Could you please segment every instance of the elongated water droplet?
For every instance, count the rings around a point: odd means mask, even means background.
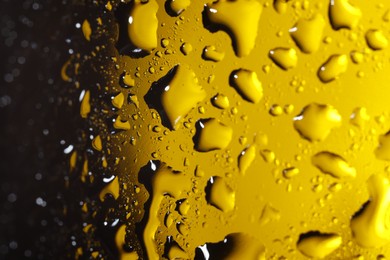
[[[303,254],[308,257],[317,258],[323,258],[327,256],[340,247],[342,241],[342,237],[336,234],[331,233],[309,232],[301,235],[297,244],[298,250]]]
[[[350,166],[342,157],[334,153],[324,151],[316,154],[312,157],[312,161],[313,165],[317,167],[321,172],[332,175],[333,177],[337,178],[352,177],[352,178],[356,177],[356,170],[355,168]]]
[[[150,164],[144,167],[152,170],[150,178],[151,178],[151,188],[150,207],[148,212],[146,225],[143,230],[143,239],[145,246],[148,259],[158,259],[157,246],[155,239],[155,235],[160,225],[159,211],[161,203],[165,196],[169,196],[177,200],[181,198],[183,192],[191,189],[191,183],[189,178],[181,173],[174,171],[164,163],[152,162]]]
[[[145,3],[141,0],[135,0],[132,8],[129,15],[128,22],[128,35],[131,42],[135,47],[145,51],[150,52],[158,46],[158,39],[157,35],[158,21],[156,15],[159,7],[156,0],[150,0]]]
[[[91,26],[88,20],[84,20],[82,24],[82,31],[84,36],[87,41],[90,41],[91,40],[91,36],[92,32]]]
[[[86,91],[85,91],[81,101],[80,110],[80,116],[83,118],[87,118],[89,113],[90,113],[91,109],[90,102],[90,91],[88,90]]]
[[[332,81],[336,79],[342,74],[346,72],[348,67],[348,59],[347,55],[342,54],[344,55],[334,55],[330,56],[328,60],[319,68],[318,72],[318,76],[320,80],[324,83],[327,83]]]
[[[238,162],[238,166],[241,174],[245,175],[245,174],[247,170],[254,160],[256,155],[256,146],[254,145],[252,145],[242,151],[239,157]]]

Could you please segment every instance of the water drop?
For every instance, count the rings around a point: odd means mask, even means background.
[[[203,59],[212,61],[217,62],[218,62],[224,59],[225,53],[217,50],[215,46],[206,46],[203,50],[203,51],[202,55]]]
[[[199,129],[200,133],[196,135],[198,135],[196,142],[196,150],[203,152],[206,152],[218,149],[225,149],[230,144],[233,134],[233,130],[232,128],[221,123],[215,118],[211,118],[211,119],[199,121]]]
[[[231,84],[243,98],[255,104],[259,102],[263,96],[263,90],[262,85],[257,76],[256,72],[244,69],[238,69],[240,70],[233,71],[231,75]]]
[[[348,59],[347,55],[342,54],[344,55],[334,55],[330,56],[326,62],[319,68],[318,72],[318,76],[320,80],[324,83],[328,83],[336,79],[342,74],[346,72],[348,67]]]
[[[352,178],[356,177],[356,170],[355,168],[350,166],[342,157],[334,153],[324,151],[316,154],[312,157],[312,161],[313,165],[317,167],[321,172],[328,174],[336,178],[341,178],[348,177]]]
[[[299,115],[294,118],[294,127],[299,133],[302,137],[312,142],[315,141],[323,141],[330,133],[332,129],[341,125],[341,117],[337,110],[330,105],[319,104],[315,103],[311,103],[305,107]]]
[[[243,57],[248,55],[254,47],[256,41],[260,17],[262,12],[262,6],[257,0],[232,1],[220,0],[206,5],[205,13],[210,22],[227,28],[232,35],[233,40],[235,43],[235,52],[238,57]]]
[[[292,68],[296,67],[298,60],[297,51],[293,48],[284,48],[281,47],[270,50],[269,55],[273,62],[277,65],[284,70],[292,69]]]
[[[221,109],[225,109],[229,107],[230,105],[230,103],[228,97],[225,95],[220,93],[218,94],[212,98],[212,101],[213,105]]]
[[[319,48],[321,43],[323,31],[325,26],[325,21],[322,15],[318,14],[313,17],[313,18],[309,20],[302,18],[300,18],[294,26],[294,27],[289,30],[290,34],[292,38],[303,53],[311,53],[316,52]]]
[[[376,50],[381,50],[385,49],[388,45],[388,40],[381,30],[371,29],[372,30],[368,30],[365,36],[367,44],[371,49]]]
[[[209,203],[224,212],[228,212],[233,210],[235,206],[235,192],[227,185],[223,179],[223,178],[216,176],[217,177],[212,177],[213,181],[214,182],[209,182],[208,187],[206,187],[206,195]]]
[[[82,31],[84,36],[87,41],[90,41],[91,40],[91,36],[92,32],[91,26],[88,20],[84,20],[82,24]]]
[[[157,34],[158,22],[156,15],[159,7],[156,0],[150,0],[145,3],[141,0],[135,0],[132,8],[129,15],[128,22],[128,35],[131,42],[135,47],[145,51],[149,52],[156,48],[158,44],[158,38]]]
[[[245,174],[247,170],[254,160],[256,155],[256,146],[254,145],[252,145],[248,147],[241,152],[239,157],[238,160],[238,167],[240,171],[241,174],[245,175]]]
[[[370,200],[362,208],[351,220],[351,229],[356,242],[361,246],[371,248],[384,246],[390,242],[390,222],[389,218],[390,206],[390,180],[382,174],[374,174],[368,179],[367,184],[368,190],[370,194]]]
[[[324,258],[330,254],[338,248],[339,248],[342,242],[342,237],[336,234],[332,233],[321,233],[317,231],[315,232],[310,232],[303,234],[301,234],[297,245],[298,250],[303,254],[308,257],[317,258]]]
[[[338,30],[342,28],[350,29],[354,29],[358,24],[361,18],[362,14],[360,9],[350,4],[348,0],[331,0],[329,7],[329,18],[333,29]]]

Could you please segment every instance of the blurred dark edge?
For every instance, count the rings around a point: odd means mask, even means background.
[[[77,104],[69,105],[69,100],[77,100],[76,95],[68,92],[70,84],[62,81],[60,75],[60,69],[69,56],[68,50],[71,45],[65,42],[67,38],[71,39],[75,32],[76,7],[79,14],[82,10],[83,1],[63,0],[0,0],[0,154],[0,259],[69,259],[72,246],[72,235],[81,228],[81,219],[76,214],[72,215],[69,193],[64,187],[68,169],[67,162],[63,160],[69,157],[62,152],[68,145],[77,143],[78,123],[77,115],[78,109]],[[73,199],[80,195],[73,195]],[[64,214],[65,209],[69,214]]]

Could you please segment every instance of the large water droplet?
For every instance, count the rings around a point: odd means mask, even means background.
[[[388,45],[388,40],[381,30],[371,29],[372,30],[368,30],[365,36],[367,44],[371,49],[376,50],[380,50],[385,49]]]
[[[312,103],[303,108],[302,112],[294,118],[294,126],[301,136],[302,137],[310,141],[321,141],[325,139],[330,133],[332,129],[341,125],[341,117],[337,110],[330,105],[326,105],[322,104]]]
[[[333,29],[337,30],[342,28],[353,29],[357,26],[360,20],[362,13],[360,9],[350,4],[348,0],[331,0],[329,8],[329,18]]]
[[[169,196],[177,200],[182,198],[183,191],[189,191],[191,188],[191,182],[189,178],[180,172],[174,171],[164,163],[157,162],[153,161],[142,169],[140,173],[140,178],[145,178],[143,182],[148,188],[151,195],[149,199],[150,203],[150,207],[145,217],[147,220],[146,224],[143,230],[143,239],[148,259],[157,259],[160,257],[157,253],[157,244],[155,240],[155,235],[160,224],[159,212],[160,206],[165,196]]]
[[[129,15],[128,22],[128,35],[131,42],[135,47],[145,51],[150,52],[158,46],[158,38],[157,34],[158,22],[156,15],[159,7],[156,0],[150,0],[146,2],[139,0],[135,0],[132,8]]]
[[[197,135],[193,138],[196,143],[195,147],[197,151],[206,152],[219,149],[224,149],[230,144],[233,134],[233,130],[232,128],[221,123],[215,118],[211,118],[211,119],[199,121]]]
[[[351,228],[354,237],[359,245],[370,248],[375,247],[382,247],[390,242],[390,222],[389,218],[390,202],[390,180],[386,177],[380,174],[374,174],[368,179],[367,184],[370,195],[370,201],[351,219]]]
[[[309,20],[302,18],[300,18],[294,26],[294,27],[289,30],[291,36],[295,42],[302,52],[307,53],[311,53],[316,52],[319,48],[322,40],[322,36],[325,25],[325,21],[322,15],[318,14],[313,17],[313,18]]]
[[[206,12],[207,17],[211,23],[225,27],[232,36],[234,42],[236,55],[239,57],[247,56],[251,51],[254,48],[258,30],[259,22],[262,11],[262,6],[258,1],[252,0],[230,1],[220,0],[206,5],[205,14]]]
[[[257,76],[256,72],[244,69],[238,69],[240,70],[233,71],[230,77],[231,84],[238,92],[243,98],[253,103],[258,103],[263,96],[263,90],[262,85]]]
[[[185,65],[176,65],[168,74],[153,85],[145,97],[145,99],[149,106],[155,106],[158,110],[162,109],[164,113],[162,116],[166,117],[171,128],[176,129],[183,118],[200,102],[206,98],[206,91],[199,85],[198,80],[194,72]],[[159,104],[155,100],[157,96],[161,97]]]
[[[233,210],[235,206],[235,192],[227,185],[223,179],[223,178],[216,176],[218,177],[212,177],[212,178],[209,182],[208,186],[206,188],[206,193],[207,199],[210,204],[223,211],[224,212],[228,212]]]

